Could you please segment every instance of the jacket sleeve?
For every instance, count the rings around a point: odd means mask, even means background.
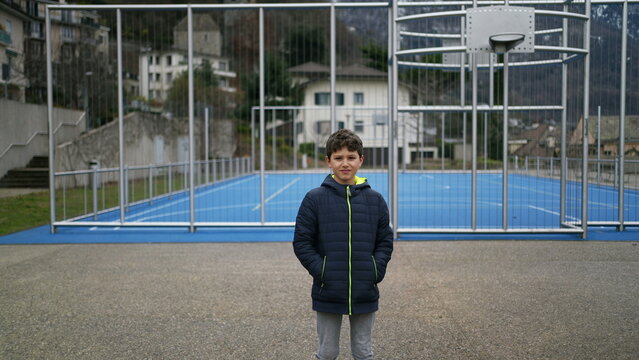
[[[377,229],[376,245],[375,247],[374,256],[377,268],[378,274],[377,282],[381,282],[385,276],[387,265],[390,260],[393,249],[393,233],[389,221],[389,213],[387,205],[382,196],[379,195],[380,200],[379,201],[379,211],[380,215],[378,220]]]
[[[301,203],[296,220],[295,227],[293,245],[295,254],[300,262],[314,278],[319,279],[321,275],[322,265],[323,260],[317,250],[317,216],[312,199],[307,194]]]

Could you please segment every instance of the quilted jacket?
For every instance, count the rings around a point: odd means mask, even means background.
[[[356,185],[348,185],[338,184],[329,174],[321,185],[307,193],[300,206],[296,221],[293,245],[296,256],[313,278],[311,295],[314,311],[353,315],[377,311],[379,295],[377,284],[383,280],[393,247],[393,235],[389,223],[388,208],[382,196],[371,188],[365,178],[356,178]]]

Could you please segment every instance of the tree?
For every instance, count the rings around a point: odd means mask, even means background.
[[[300,25],[292,29],[288,33],[284,41],[284,46],[288,54],[288,65],[292,67],[301,64],[312,61],[319,62],[326,60],[326,39],[325,30],[318,26]]]
[[[236,100],[234,94],[223,90],[219,86],[219,81],[213,70],[211,65],[208,61],[204,61],[201,65],[194,69],[193,74],[194,101],[197,107],[213,107],[216,113],[216,117],[222,118],[227,117],[231,109],[235,106]],[[184,71],[173,81],[163,108],[176,116],[188,116],[188,72]]]
[[[285,105],[297,105],[301,103],[300,92],[296,91],[292,83],[292,80],[288,72],[288,68],[287,64],[281,56],[272,52],[267,52],[265,56],[265,104],[270,106]],[[244,99],[239,110],[240,112],[239,117],[245,119],[250,119],[250,112],[252,107],[259,105],[259,71],[254,71],[253,73],[243,76],[241,81],[244,92]]]

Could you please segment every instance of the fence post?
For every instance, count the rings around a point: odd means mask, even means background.
[[[128,165],[125,165],[124,170],[124,188],[123,192],[124,202],[124,210],[122,211],[128,211],[129,197],[129,184],[128,169]]]
[[[98,205],[98,194],[97,177],[98,163],[95,159],[89,162],[92,170],[93,170],[92,175],[92,188],[93,210],[93,219],[97,221]]]
[[[225,179],[226,177],[226,158],[225,158],[221,160],[222,172],[222,179]]]
[[[172,194],[172,166],[170,162],[168,165],[168,186],[169,198],[171,198]]]
[[[153,197],[153,168],[152,166],[154,165],[150,165],[149,168],[148,174],[149,178],[149,205],[152,205]]]

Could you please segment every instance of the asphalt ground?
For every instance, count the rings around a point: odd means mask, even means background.
[[[0,359],[312,359],[316,341],[315,318],[310,306],[310,277],[293,256],[291,242],[271,243],[94,244],[90,245],[0,245]],[[636,359],[639,355],[639,247],[636,241],[617,242],[575,241],[397,241],[386,279],[380,285],[381,301],[375,327],[374,348],[377,359]],[[342,330],[342,359],[349,359],[347,320]]]

